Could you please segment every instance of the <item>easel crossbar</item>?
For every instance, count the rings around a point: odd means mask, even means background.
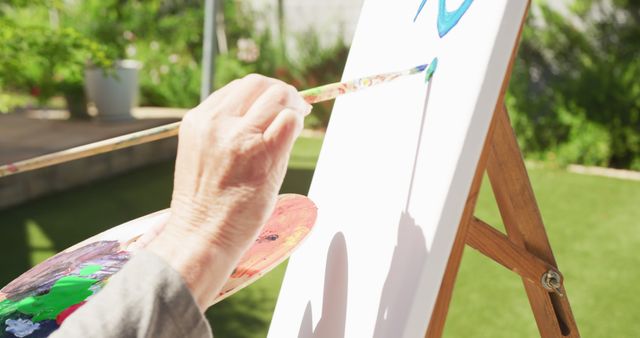
[[[474,216],[470,223],[467,235],[467,240],[466,244],[480,252],[508,269],[513,271],[525,279],[534,284],[544,288],[541,282],[547,273],[552,271],[561,276],[560,272],[552,265],[540,259],[521,247],[516,245],[505,235],[491,226]]]

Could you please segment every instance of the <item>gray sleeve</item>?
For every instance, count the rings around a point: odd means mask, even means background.
[[[103,290],[92,298],[68,318],[58,330],[49,337],[199,337],[212,337],[211,329],[206,319],[199,309],[193,297],[179,274],[157,255],[141,250],[118,273],[113,276]]]

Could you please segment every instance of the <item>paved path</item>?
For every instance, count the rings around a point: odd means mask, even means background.
[[[14,162],[80,145],[105,139],[177,121],[187,110],[180,109],[141,107],[134,111],[134,119],[128,121],[112,122],[107,122],[96,120],[71,120],[59,119],[65,112],[55,111],[32,111],[15,114],[0,115],[0,164]]]
[[[117,122],[108,122],[96,120],[66,120],[66,111],[33,111],[4,115],[0,115],[0,164],[17,161],[145,129],[179,120],[186,110],[159,108],[139,108],[134,111],[134,119]],[[0,178],[0,209],[21,203],[48,194],[91,182],[149,164],[170,160],[175,156],[177,142],[176,137],[162,140],[76,160],[11,176]]]

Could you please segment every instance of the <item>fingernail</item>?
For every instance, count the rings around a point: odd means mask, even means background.
[[[304,116],[305,116],[309,115],[312,109],[312,106],[308,103],[296,92],[296,97],[297,97],[294,102],[295,102],[295,107],[291,107],[295,110],[299,112]]]
[[[313,106],[312,105],[305,102],[306,106],[304,110],[303,109],[303,114],[304,116],[308,116],[311,112],[313,108]]]

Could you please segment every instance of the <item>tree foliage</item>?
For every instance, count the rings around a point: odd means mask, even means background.
[[[578,163],[640,169],[640,77],[640,2],[624,0],[608,1],[600,0],[573,1],[569,13],[562,13],[545,3],[539,3],[534,7],[525,29],[507,101],[521,144],[526,151],[557,159],[562,163]]]

